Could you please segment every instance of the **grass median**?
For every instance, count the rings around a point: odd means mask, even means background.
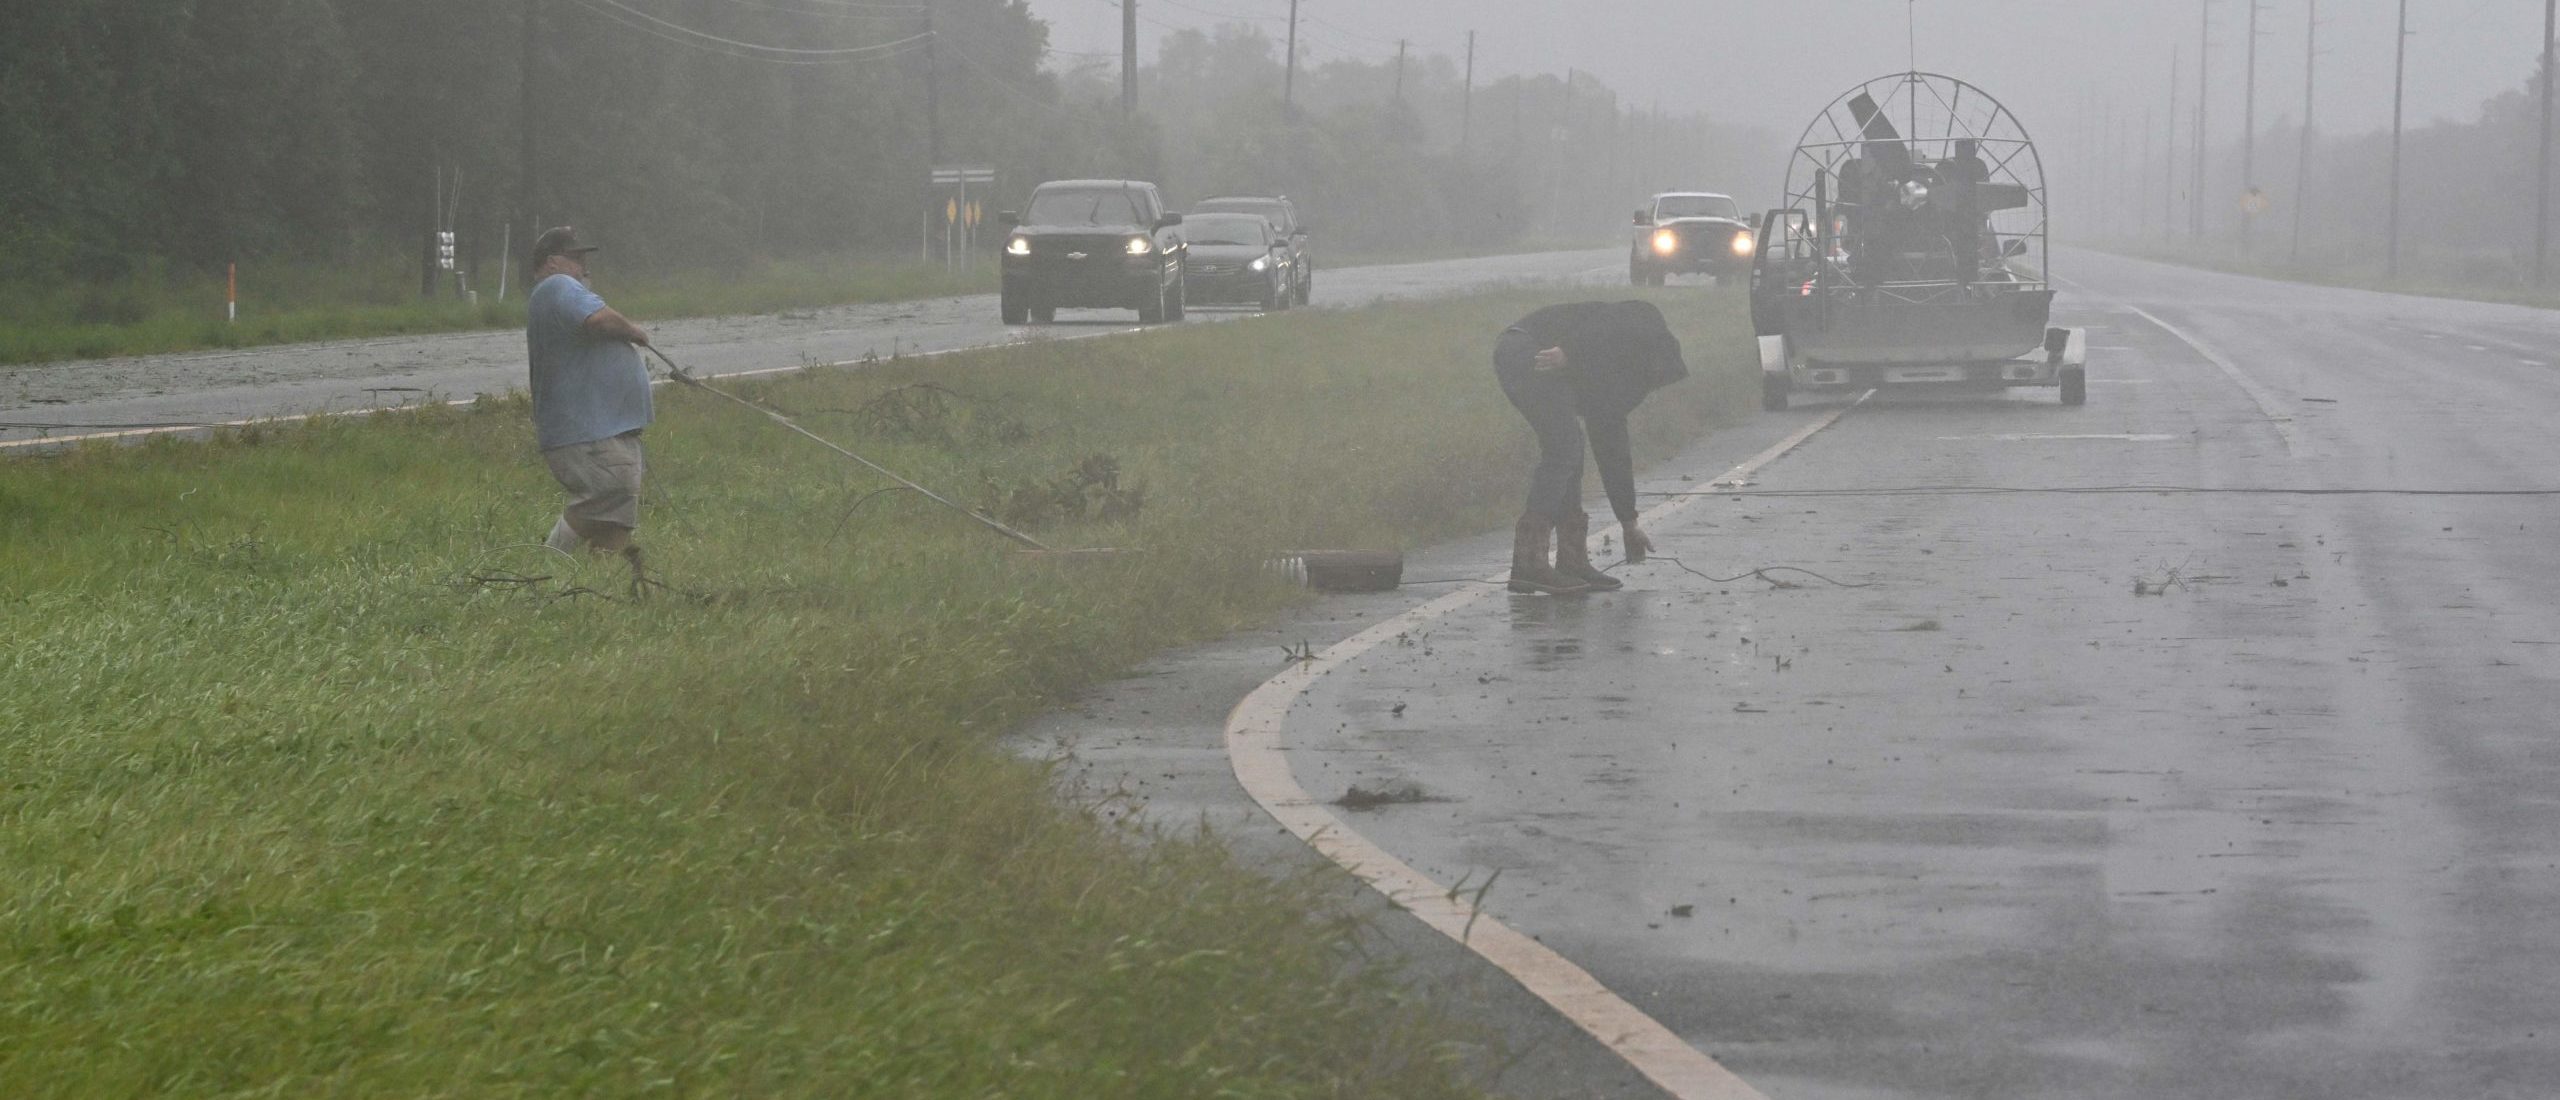
[[[220,275],[184,277],[156,269],[102,284],[0,285],[0,365],[269,345],[320,340],[396,336],[522,326],[524,289],[517,271],[507,298],[498,298],[494,276],[477,301],[463,301],[448,288],[438,300],[419,299],[416,268],[397,261],[376,260],[348,265],[273,264],[245,266],[239,273],[239,319],[226,320],[226,283]],[[902,255],[847,255],[749,264],[732,269],[681,271],[626,279],[609,266],[600,266],[603,292],[631,316],[661,318],[777,312],[994,291],[996,280],[993,263],[957,271]]]
[[[2267,256],[2247,256],[2228,246],[2118,239],[2093,242],[2083,247],[2117,255],[2209,271],[2297,283],[2456,300],[2506,304],[2560,310],[2560,290],[2532,285],[2529,265],[2504,256],[2492,259],[2437,250],[2411,249],[2399,277],[2388,276],[2378,249],[2369,253],[2343,254],[2330,250],[2297,260],[2274,258],[2280,247],[2267,246]]]
[[[1214,636],[1308,597],[1262,567],[1273,551],[1310,546],[1416,546],[1507,522],[1534,449],[1485,363],[1501,325],[1567,291],[1519,291],[1457,301],[1306,313],[1016,347],[738,385],[833,439],[1064,544],[1136,551],[1067,567],[1023,560],[999,540],[746,411],[686,391],[662,390],[642,537],[661,588],[631,600],[617,565],[565,561],[535,545],[558,505],[519,400],[229,431],[212,442],[89,447],[10,462],[0,481],[0,731],[0,1079],[12,1095],[675,1095],[1150,1098],[1471,1096],[1472,1034],[1351,957],[1352,931],[1315,882],[1253,874],[1204,837],[1131,837],[1101,809],[1059,804],[1043,771],[997,744],[1018,721],[1162,648]],[[1653,291],[1686,341],[1695,374],[1638,415],[1639,447],[1655,457],[1755,404],[1756,378],[1738,295]]]

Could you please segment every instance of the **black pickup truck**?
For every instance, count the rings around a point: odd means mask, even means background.
[[[1050,323],[1061,306],[1135,309],[1142,324],[1181,320],[1185,305],[1183,282],[1184,241],[1174,230],[1183,216],[1168,211],[1155,184],[1128,180],[1061,180],[1039,184],[1024,212],[1000,211],[999,223],[1009,230],[1001,261],[1000,315],[1005,324]]]

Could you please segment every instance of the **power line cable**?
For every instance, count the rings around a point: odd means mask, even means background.
[[[638,18],[674,34],[733,49],[809,58],[847,58],[878,54],[927,40],[934,35],[930,30],[892,41],[845,48],[808,48],[773,46],[730,39],[652,15],[615,0],[572,0],[592,11],[610,10]]]
[[[1383,45],[1395,46],[1398,40],[1382,38],[1362,33],[1333,22],[1313,13],[1302,13],[1302,21],[1323,25],[1352,38]],[[1171,2],[1171,0],[1161,0],[1161,2]]]
[[[1266,22],[1286,22],[1286,15],[1260,15],[1223,11],[1200,7],[1177,0],[1147,0],[1152,4],[1163,4],[1200,14],[1220,18]]]
[[[800,66],[842,66],[906,56],[925,49],[925,42],[912,43],[890,51],[849,57],[815,58],[796,58],[736,50],[683,37],[630,21],[606,9],[593,6],[586,0],[571,1],[603,19],[636,32],[685,48],[729,58],[769,64]]]
[[[914,19],[930,11],[926,7],[914,5],[860,5],[842,4],[832,5],[836,10],[821,10],[759,0],[722,0],[737,6],[766,11],[831,18],[854,19]],[[796,0],[804,4],[824,4],[827,0]]]
[[[944,43],[943,54],[958,62],[963,70],[973,73],[1002,92],[1026,104],[1066,120],[1081,124],[1093,121],[1032,94],[999,75],[963,51]]]

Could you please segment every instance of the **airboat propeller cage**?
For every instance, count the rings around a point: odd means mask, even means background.
[[[1914,71],[1874,78],[1840,95],[1806,127],[1791,158],[1784,190],[1791,215],[1784,231],[1762,227],[1763,266],[1775,257],[1804,276],[1769,303],[1769,326],[1781,329],[1796,353],[1811,363],[1888,364],[1985,363],[2033,352],[2044,342],[2051,301],[2045,183],[2039,155],[2025,128],[2003,104],[1977,86],[1949,76]]]

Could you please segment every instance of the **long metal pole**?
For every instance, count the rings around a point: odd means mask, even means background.
[[[2164,141],[2164,175],[2162,192],[2163,210],[2163,242],[2174,241],[2176,234],[2175,206],[2177,170],[2175,159],[2177,147],[2176,127],[2179,116],[2180,69],[2182,58],[2177,48],[2173,46],[2172,68],[2170,72],[2167,130]]]
[[[1134,114],[1137,103],[1138,53],[1137,0],[1120,0],[1122,11],[1123,68],[1122,99],[1124,113]]]
[[[2537,180],[2537,231],[2534,281],[2537,287],[2546,283],[2550,230],[2550,202],[2553,129],[2554,41],[2560,37],[2560,0],[2546,0],[2545,36],[2542,66],[2541,136]]]
[[[2196,152],[2193,168],[2193,191],[2190,198],[2191,238],[2200,243],[2204,237],[2206,221],[2207,162],[2209,158],[2209,95],[2210,19],[2212,0],[2200,0],[2201,11],[2199,33],[2200,46],[2195,140]]]
[[[1404,101],[1404,84],[1407,42],[1403,39],[1399,39],[1396,66],[1395,89],[1395,101],[1401,105]]]
[[[936,47],[938,39],[935,33],[932,6],[925,7],[925,39],[924,60],[926,71],[926,98],[929,154],[928,167],[939,167],[942,163],[942,132],[939,124],[938,93],[939,86]]]
[[[1462,120],[1459,147],[1462,155],[1468,150],[1471,134],[1472,98],[1473,84],[1472,80],[1477,31],[1469,30],[1467,36],[1464,88],[1462,102]]]
[[[1290,0],[1290,9],[1287,40],[1288,57],[1284,85],[1284,114],[1293,120],[1296,116],[1294,105],[1294,77],[1299,62],[1296,48],[1298,19],[1298,0]]]
[[[2314,134],[2315,82],[2317,50],[2318,0],[2307,0],[2306,60],[2304,106],[2296,182],[2292,199],[2292,238],[2289,256],[2291,263],[2300,264],[2302,231],[2308,198],[2307,187]]]
[[[540,32],[541,0],[525,0],[520,85],[521,92],[519,169],[516,220],[527,226],[530,242],[542,227],[532,224],[537,216],[534,208],[538,166],[537,155],[537,108],[538,39]]]
[[[2407,28],[2407,0],[2400,0],[2396,46],[2394,111],[2389,195],[2388,244],[2385,279],[2396,279],[2399,271],[2400,238],[2401,174]]]
[[[2245,72],[2243,165],[2241,183],[2246,198],[2254,199],[2257,194],[2257,182],[2254,168],[2256,68],[2261,0],[2249,0],[2248,34]],[[2250,252],[2256,212],[2252,203],[2244,201],[2240,223],[2240,245],[2242,256]]]
[[[997,533],[1032,549],[1046,551],[1050,548],[1036,539],[972,509],[957,503],[866,458],[807,430],[787,416],[760,403],[712,386],[681,368],[652,344],[648,351],[666,365],[675,380],[685,385],[700,389],[760,413],[790,430],[812,440]]]
[[[2143,202],[2143,184],[2132,184],[2130,202],[2135,202],[2132,212],[2132,235],[2138,238],[2145,233],[2150,233],[2150,202]],[[2141,167],[2132,179],[2142,179],[2150,174],[2150,126],[2156,116],[2152,113],[2159,107],[2143,107],[2143,159],[2134,162]]]

